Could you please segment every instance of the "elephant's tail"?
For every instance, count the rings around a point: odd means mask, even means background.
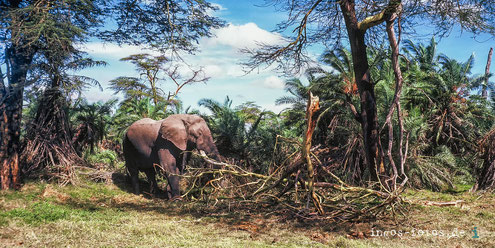
[[[131,165],[131,157],[132,143],[129,139],[126,132],[124,137],[122,145],[125,163],[127,178],[130,178],[131,174],[130,176],[129,168]]]
[[[131,153],[132,148],[132,144],[127,135],[127,133],[126,133],[123,140],[122,146],[124,157],[125,160],[128,161],[130,153]]]

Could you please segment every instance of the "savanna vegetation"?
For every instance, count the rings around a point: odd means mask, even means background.
[[[287,14],[287,20],[277,26],[281,32],[294,30],[285,45],[245,50],[247,71],[270,64],[289,76],[285,83],[287,95],[273,101],[289,106],[279,113],[268,111],[250,101],[234,106],[231,97],[220,103],[205,96],[198,98],[198,104],[209,111],[203,112],[183,105],[179,94],[184,87],[209,80],[203,70],[184,63],[182,54],[196,52],[198,39],[212,36],[212,30],[224,26],[225,22],[212,14],[217,7],[210,2],[173,0],[137,1],[34,1],[0,0],[0,49],[0,186],[0,241],[7,246],[213,246],[275,246],[396,247],[463,246],[485,247],[494,245],[495,129],[495,89],[490,68],[492,49],[486,61],[470,57],[460,61],[439,52],[437,39],[455,29],[494,36],[495,6],[489,1],[328,1],[316,0],[294,1],[266,1]],[[141,118],[162,119],[173,114],[199,114],[206,120],[223,160],[217,161],[195,153],[182,178],[183,201],[171,202],[152,196],[143,183],[144,195],[133,195],[127,181],[121,146],[127,127]],[[136,54],[121,59],[134,65],[139,76],[122,75],[110,81],[110,89],[124,98],[105,102],[89,102],[80,94],[89,87],[102,87],[95,79],[76,75],[82,69],[107,64],[92,59],[79,47],[90,39],[100,39],[111,43],[139,45],[159,52],[164,55]],[[429,41],[415,39],[416,28],[428,20],[433,26]],[[313,44],[328,46],[315,63],[303,52]],[[456,232],[457,236],[439,235],[411,235],[412,230]],[[377,230],[399,230],[409,235],[375,235]],[[475,74],[472,70],[474,63],[486,63],[486,73]],[[160,87],[166,83],[175,89],[167,93]],[[481,238],[473,238],[475,226]],[[164,191],[166,182],[162,177],[160,184]]]

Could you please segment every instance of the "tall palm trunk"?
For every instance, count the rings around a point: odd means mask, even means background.
[[[487,87],[488,89],[490,71],[491,61],[493,50],[493,48],[490,48],[488,55],[487,62],[485,69],[485,78],[484,83],[482,86],[482,97],[486,99],[488,96],[488,92]]]

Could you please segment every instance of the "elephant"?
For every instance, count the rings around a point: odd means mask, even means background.
[[[127,170],[130,177],[135,195],[140,193],[138,178],[139,171],[145,172],[150,186],[150,190],[152,194],[156,194],[158,190],[155,167],[158,166],[164,170],[168,183],[167,189],[169,199],[180,199],[179,179],[178,175],[182,173],[190,157],[190,152],[194,149],[203,151],[209,156],[218,160],[220,156],[209,129],[204,119],[197,115],[183,114],[174,114],[162,120],[157,121],[147,118],[142,119],[135,122],[128,128],[123,141],[123,151]]]

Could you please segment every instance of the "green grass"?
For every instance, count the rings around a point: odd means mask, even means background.
[[[25,208],[17,208],[6,212],[0,213],[0,218],[9,219],[20,219],[25,223],[30,225],[37,226],[44,223],[53,222],[62,219],[66,219],[75,213],[71,210],[65,207],[54,205],[50,203],[46,202],[37,202]]]
[[[175,203],[133,195],[113,184],[86,182],[82,185],[61,187],[51,184],[31,182],[18,191],[0,191],[0,246],[15,247],[173,247],[458,247],[495,247],[495,236],[488,235],[495,232],[495,194],[478,195],[466,192],[452,193],[438,193],[422,190],[407,190],[404,195],[407,200],[414,203],[405,207],[407,215],[368,223],[335,223],[331,222],[314,224],[301,222],[265,211],[261,212],[246,211],[234,206],[222,209],[219,203],[216,207],[187,201]],[[386,237],[370,237],[370,230],[401,230],[406,231],[414,229],[427,231],[460,229],[468,232],[475,226],[479,227],[481,238],[476,240],[468,236],[452,239],[441,237],[422,236]],[[417,204],[423,201],[449,201],[463,199],[464,205],[456,207],[440,207]],[[353,238],[356,232],[365,233],[367,237],[363,239]]]

